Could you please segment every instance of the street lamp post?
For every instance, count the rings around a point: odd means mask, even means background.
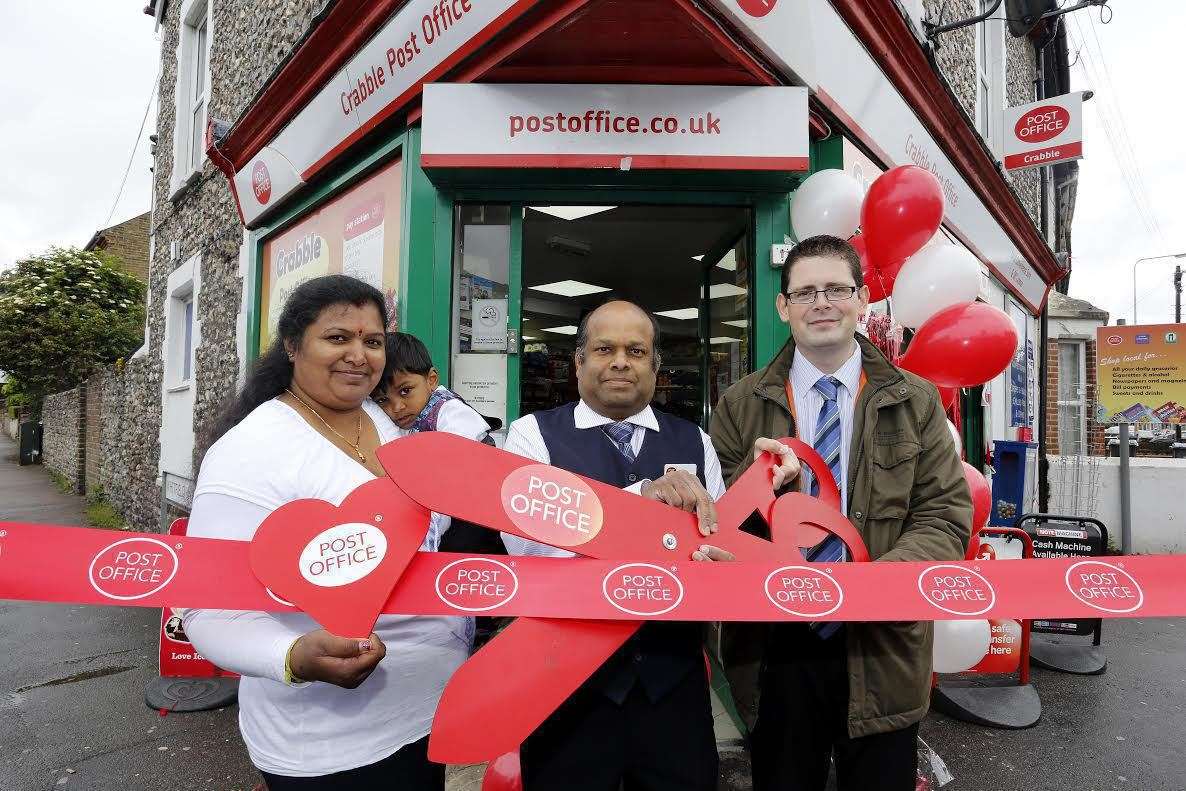
[[[1133,263],[1133,317],[1132,322],[1134,325],[1138,323],[1137,314],[1137,285],[1136,272],[1138,263],[1145,261],[1173,258],[1177,259],[1186,258],[1186,251],[1181,253],[1139,258]]]

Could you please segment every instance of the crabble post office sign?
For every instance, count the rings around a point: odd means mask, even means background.
[[[1005,109],[1004,138],[1004,165],[1007,170],[1016,171],[1080,159],[1083,157],[1083,133],[1082,129],[1083,93],[1075,92]]]

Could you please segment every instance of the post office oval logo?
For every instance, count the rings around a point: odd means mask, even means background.
[[[1116,334],[1112,334],[1107,337],[1107,341],[1109,345],[1119,345],[1123,343],[1123,337]]]
[[[506,564],[490,558],[464,558],[447,564],[438,574],[435,583],[436,595],[447,605],[455,609],[470,612],[480,612],[492,610],[511,601],[517,592],[519,584],[517,576],[512,568]]]
[[[128,538],[113,543],[97,553],[92,560],[88,570],[89,583],[102,595],[115,600],[126,601],[140,599],[153,595],[167,586],[175,576],[179,567],[179,560],[173,548],[162,541],[152,538]]]
[[[1070,113],[1063,107],[1056,105],[1044,105],[1026,112],[1018,121],[1015,126],[1015,136],[1024,143],[1039,143],[1048,141],[1064,133],[1070,124]]]
[[[268,169],[263,161],[259,160],[253,165],[251,181],[254,194],[258,202],[262,205],[266,205],[270,199],[271,195],[272,187],[270,176]]]
[[[1143,605],[1143,589],[1133,576],[1118,566],[1100,561],[1086,560],[1070,565],[1064,577],[1069,591],[1081,602],[1095,609],[1110,613],[1131,613]]]
[[[336,525],[320,533],[310,540],[302,551],[298,560],[300,573],[307,582],[320,587],[338,587],[350,584],[367,576],[379,566],[387,552],[387,539],[384,533],[374,525],[359,522]]]
[[[608,573],[603,580],[603,593],[609,603],[622,612],[643,617],[660,615],[673,611],[682,601],[685,592],[682,583],[671,571],[657,565],[642,563],[631,563],[619,566]]]
[[[954,615],[973,616],[987,612],[995,605],[995,590],[986,578],[971,568],[952,564],[939,564],[928,567],[918,576],[918,589],[923,598],[930,604],[940,610]]]
[[[576,547],[596,537],[602,527],[603,511],[601,503],[589,484],[574,474],[542,464],[526,465],[511,472],[504,481],[501,490],[503,508],[509,520],[530,537],[556,547]]]
[[[766,596],[777,608],[793,615],[815,618],[823,617],[834,613],[843,603],[844,596],[843,589],[831,576],[818,569],[802,566],[786,566],[775,570],[768,575],[764,584]]]

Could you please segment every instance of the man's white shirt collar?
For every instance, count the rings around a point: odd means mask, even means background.
[[[598,427],[617,421],[596,412],[581,399],[574,410],[574,424],[577,429],[586,429]],[[647,405],[640,411],[620,422],[625,422],[658,432],[659,426],[651,406]]]
[[[859,387],[862,364],[862,357],[859,343],[854,343],[854,349],[850,356],[832,376],[839,380],[849,393],[855,395]],[[820,378],[826,376],[797,349],[792,360],[791,375],[792,383],[798,386],[813,387]]]

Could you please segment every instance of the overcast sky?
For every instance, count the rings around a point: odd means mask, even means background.
[[[0,0],[0,129],[0,268],[50,245],[83,246],[97,229],[105,227],[148,101],[154,97],[159,48],[152,18],[143,14],[144,0]],[[111,225],[149,210],[150,203],[149,136],[154,131],[155,101],[122,196],[111,217]]]
[[[2,0],[0,19],[0,157],[0,268],[50,245],[84,245],[97,229],[148,210],[150,203],[149,136],[154,130],[155,102],[137,151],[131,152],[146,104],[155,94],[159,42],[141,1],[105,0]],[[1088,42],[1072,72],[1074,88],[1096,91],[1085,112],[1085,146],[1073,232],[1072,295],[1088,299],[1117,317],[1131,318],[1133,262],[1139,257],[1186,251],[1186,222],[1181,191],[1186,180],[1186,147],[1182,146],[1186,108],[1178,97],[1176,80],[1186,66],[1180,34],[1186,27],[1186,5],[1179,0],[1111,0],[1112,23],[1101,24],[1097,9],[1077,11],[1068,27],[1073,40]],[[1138,315],[1143,323],[1172,320],[1173,296],[1169,281],[1175,260],[1143,262],[1138,269]],[[1148,211],[1139,211],[1123,176],[1125,171],[1142,184]],[[111,208],[130,155],[133,163],[121,199]],[[1121,151],[1118,158],[1109,142],[1109,130]],[[1153,214],[1161,234],[1147,229]]]

